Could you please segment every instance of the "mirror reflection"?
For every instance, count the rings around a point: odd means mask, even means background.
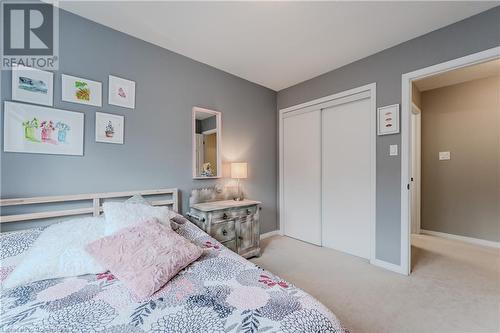
[[[220,122],[219,120],[220,114],[215,111],[195,109],[193,113],[194,121],[194,177],[198,178],[219,177],[219,156],[219,135],[220,131],[219,126]]]

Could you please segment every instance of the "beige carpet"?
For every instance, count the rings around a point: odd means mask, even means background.
[[[418,235],[412,238],[413,273],[408,277],[373,266],[365,260],[333,250],[316,246],[286,237],[276,236],[262,241],[263,252],[261,258],[251,259],[256,264],[276,274],[308,292],[330,308],[352,333],[401,332],[500,332],[500,250],[468,244],[458,241],[447,240],[431,236]]]

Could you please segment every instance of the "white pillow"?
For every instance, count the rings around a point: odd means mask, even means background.
[[[116,202],[103,203],[103,207],[105,219],[105,235],[108,236],[120,230],[120,229],[129,227],[143,220],[147,219],[156,218],[162,224],[170,228],[169,208],[165,206],[156,207],[148,205],[136,203]]]
[[[51,225],[44,230],[27,252],[23,259],[2,284],[3,288],[9,288],[35,281],[48,279],[101,273],[107,271],[103,267],[96,262],[85,250],[86,245],[104,236],[104,228],[105,220],[101,217],[85,217],[70,220]]]

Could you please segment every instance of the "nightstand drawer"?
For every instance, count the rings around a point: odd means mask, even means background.
[[[228,219],[243,217],[249,215],[255,214],[257,210],[257,206],[250,206],[252,207],[239,208],[235,208],[223,210],[220,210],[211,212],[211,218],[214,220],[230,220]]]
[[[229,249],[234,252],[237,252],[236,240],[234,238],[233,240],[222,243],[222,245],[223,245]]]
[[[213,237],[222,243],[231,240],[235,239],[236,234],[235,229],[235,222],[234,220],[230,220],[228,221],[217,221],[212,224],[210,233],[212,237]]]
[[[257,206],[250,206],[252,207],[248,207],[240,209],[239,209],[234,212],[236,217],[243,217],[249,215],[255,214],[257,210]]]

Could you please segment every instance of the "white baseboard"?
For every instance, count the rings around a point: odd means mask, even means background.
[[[273,230],[275,231],[268,232],[260,235],[260,239],[262,240],[276,235],[281,235],[281,234],[280,230]]]
[[[446,233],[428,230],[421,229],[420,232],[422,234],[430,235],[444,238],[449,239],[458,240],[469,243],[479,245],[497,248],[500,248],[500,242],[497,242],[491,241],[475,238],[457,235]]]
[[[406,275],[408,275],[406,271],[404,270],[402,266],[391,263],[378,259],[372,259],[371,261],[370,259],[370,264],[401,274]]]

